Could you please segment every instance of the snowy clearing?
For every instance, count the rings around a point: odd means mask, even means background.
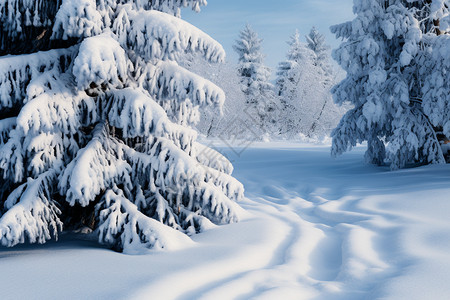
[[[385,168],[363,164],[363,148],[359,148],[337,159],[331,159],[329,148],[324,146],[269,144],[252,147],[247,149],[223,148],[235,165],[234,176],[245,185],[247,199],[240,205],[249,212],[240,223],[214,228],[193,237],[194,245],[185,249],[167,252],[156,251],[136,256],[120,254],[101,247],[95,242],[70,235],[62,236],[58,243],[51,242],[44,245],[28,245],[0,249],[0,299],[253,299],[448,299],[450,292],[450,165],[429,166],[392,172]]]

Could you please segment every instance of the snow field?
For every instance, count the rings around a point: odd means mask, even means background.
[[[337,159],[330,158],[328,147],[321,146],[289,145],[278,143],[271,146],[254,145],[237,156],[232,149],[221,148],[235,164],[235,175],[246,187],[246,200],[240,203],[247,212],[239,223],[215,227],[192,237],[194,244],[175,251],[151,251],[146,255],[123,255],[101,248],[91,241],[65,235],[60,242],[43,245],[20,246],[0,251],[0,299],[34,298],[60,299],[209,299],[447,299],[450,294],[450,237],[449,166],[429,166],[390,172],[388,167],[376,167],[364,164],[363,149],[359,148]]]

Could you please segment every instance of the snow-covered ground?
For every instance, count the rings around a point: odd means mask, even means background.
[[[235,176],[244,183],[248,200],[240,204],[249,212],[240,223],[215,228],[193,237],[194,245],[182,250],[170,252],[152,252],[147,255],[134,256],[120,254],[100,247],[94,242],[70,235],[63,236],[59,242],[42,245],[20,246],[10,249],[0,248],[0,299],[254,299],[450,299],[450,165],[430,166],[391,172],[386,168],[367,165],[363,162],[363,149],[359,148],[337,159],[330,158],[329,147],[277,143],[266,145],[255,145],[246,149],[223,147],[235,166]]]

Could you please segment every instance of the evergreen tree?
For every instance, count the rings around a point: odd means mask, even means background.
[[[284,135],[290,138],[305,130],[301,127],[308,117],[304,103],[305,90],[302,88],[307,87],[303,84],[307,81],[309,85],[316,80],[313,66],[314,52],[307,48],[305,44],[301,43],[299,31],[297,29],[289,42],[288,40],[289,49],[286,56],[286,61],[280,62],[278,68],[276,84],[278,96],[280,97],[281,108],[280,119],[280,134]]]
[[[312,50],[315,54],[313,60],[315,66],[319,67],[324,79],[323,83],[327,85],[331,84],[333,77],[333,71],[329,59],[329,54],[330,48],[325,42],[325,37],[321,33],[320,34],[314,26],[308,35],[306,35],[307,47]]]
[[[245,28],[240,33],[239,38],[234,46],[234,50],[239,54],[239,63],[238,70],[241,80],[241,88],[246,97],[246,102],[247,106],[246,111],[248,115],[252,118],[257,127],[266,133],[272,133],[276,120],[277,106],[273,91],[273,85],[269,82],[271,73],[269,68],[264,65],[264,57],[261,51],[261,47],[262,39],[259,38],[257,33],[247,24]]]
[[[329,51],[330,47],[325,43],[325,37],[317,31],[317,30],[314,26],[306,36],[307,46],[315,53],[313,61],[317,73],[318,72],[321,78],[320,82],[323,86],[325,90],[324,96],[321,102],[322,106],[314,117],[314,120],[307,134],[308,136],[312,136],[317,130],[319,125],[325,121],[335,120],[341,113],[332,103],[331,95],[329,92],[335,80],[335,75],[331,66],[329,58]],[[328,113],[332,111],[332,115]]]
[[[448,0],[377,0],[355,2],[354,7],[356,17],[353,21],[331,27],[333,32],[345,40],[334,53],[334,57],[347,72],[347,77],[333,89],[335,100],[339,104],[350,102],[354,107],[343,118],[333,134],[333,144],[332,151],[334,155],[341,154],[362,141],[369,142],[366,157],[369,162],[381,164],[388,158],[393,169],[400,168],[408,164],[445,163],[438,135],[439,128],[444,128],[443,134],[449,136],[450,130],[448,71],[449,46],[448,35],[442,33],[448,31]],[[387,142],[389,147],[385,148]]]
[[[302,43],[297,30],[288,43],[289,49],[286,56],[286,60],[280,63],[278,68],[276,85],[281,104],[280,122],[280,132],[282,136],[289,138],[294,138],[301,134],[311,137],[321,137],[329,134],[331,128],[337,124],[336,120],[341,116],[341,112],[330,100],[331,96],[330,92],[331,84],[334,80],[330,64],[328,58],[327,47],[324,43],[323,36],[314,30],[313,32],[314,36],[310,39],[308,44]]]
[[[212,63],[224,60],[224,49],[206,34],[178,18],[180,7],[190,5],[196,10],[207,1],[201,0],[134,1],[128,0],[78,0],[44,1],[7,0],[0,3],[1,21],[1,54],[31,54],[0,57],[0,175],[0,240],[3,245],[12,246],[26,241],[42,243],[58,235],[64,225],[68,229],[81,224],[88,226],[98,234],[99,242],[109,245],[119,251],[133,252],[143,248],[173,248],[190,241],[184,233],[197,233],[212,223],[221,224],[237,221],[239,208],[235,202],[243,197],[243,186],[231,176],[232,165],[217,153],[213,156],[204,155],[196,139],[196,133],[188,127],[198,121],[199,107],[224,104],[224,93],[215,85],[177,65],[178,57],[186,52],[199,52]],[[54,47],[59,49],[36,52]]]

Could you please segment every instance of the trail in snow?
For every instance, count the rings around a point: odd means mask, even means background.
[[[335,160],[329,157],[329,150],[325,147],[285,146],[277,144],[276,148],[249,148],[242,152],[223,149],[235,163],[235,176],[245,184],[247,200],[240,204],[250,213],[240,223],[218,227],[193,237],[196,246],[179,251],[159,252],[142,256],[127,256],[96,247],[90,242],[64,238],[62,242],[42,246],[25,246],[0,251],[0,299],[24,298],[73,299],[149,299],[298,299],[447,299],[450,294],[450,203],[450,166],[431,166],[393,172],[387,169],[363,164],[363,149],[359,149]],[[24,284],[33,289],[23,289]]]
[[[276,207],[279,214],[289,225],[300,227],[298,245],[294,244],[285,250],[296,254],[286,267],[292,266],[299,283],[309,282],[315,296],[291,293],[292,299],[353,299],[385,297],[395,299],[424,299],[425,295],[434,295],[434,299],[449,299],[450,289],[443,278],[449,279],[450,271],[445,271],[435,262],[442,258],[441,264],[448,266],[450,255],[448,255],[450,234],[442,229],[450,226],[450,205],[448,199],[450,173],[448,166],[431,166],[414,169],[391,172],[387,169],[364,164],[361,149],[336,160],[327,157],[322,149],[276,149],[268,158],[266,149],[249,149],[237,163],[237,176],[247,186],[247,196],[260,203]],[[440,268],[441,272],[429,273],[425,270],[421,271],[419,265],[426,265],[428,269]],[[436,239],[445,241],[436,253]],[[267,291],[268,296],[275,295],[278,287]],[[423,241],[420,237],[420,231],[431,241]],[[297,219],[290,214],[295,212]]]

